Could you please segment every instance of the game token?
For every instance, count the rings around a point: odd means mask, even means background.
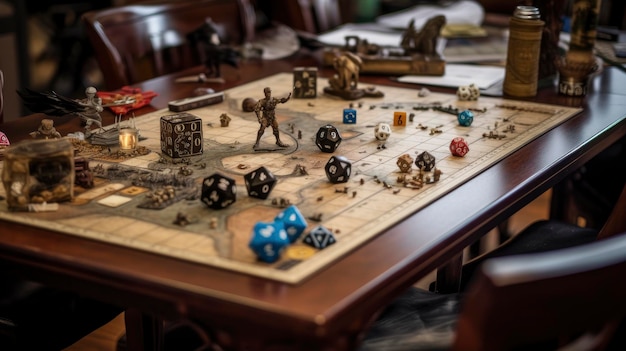
[[[294,245],[287,247],[285,253],[286,257],[293,259],[303,260],[309,258],[314,255],[317,251],[316,249],[310,246],[301,244],[294,244]]]

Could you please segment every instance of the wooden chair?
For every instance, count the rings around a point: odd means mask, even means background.
[[[352,20],[351,14],[354,12],[352,6],[357,4],[352,1],[340,0],[273,0],[266,1],[257,0],[257,7],[272,21],[279,22],[288,26],[297,31],[312,34],[317,34],[329,30]]]
[[[104,77],[105,88],[111,90],[127,85],[202,64],[202,53],[187,40],[187,35],[201,27],[209,17],[217,26],[222,44],[242,44],[254,35],[254,14],[247,0],[184,0],[182,1],[145,1],[135,4],[85,13],[82,18],[87,35],[93,47],[96,58]]]
[[[570,248],[539,253],[495,258],[485,262],[477,273],[466,294],[438,294],[413,288],[390,305],[376,322],[366,338],[360,351],[379,350],[393,351],[408,350],[463,350],[468,351],[495,350],[556,350],[560,347],[586,344],[585,350],[613,350],[618,341],[623,350],[623,331],[616,333],[626,315],[626,234]]]
[[[422,349],[433,350],[555,350],[570,343],[588,350],[626,349],[626,282],[623,278],[626,272],[626,195],[625,185],[610,215],[600,230],[578,227],[570,223],[553,220],[535,222],[500,247],[469,262],[463,268],[463,293],[444,294],[413,288],[387,306],[366,336],[360,351],[377,350],[393,351]]]

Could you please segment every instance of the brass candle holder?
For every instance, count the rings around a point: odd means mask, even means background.
[[[119,130],[119,146],[121,151],[130,152],[136,149],[138,142],[138,130],[135,128],[123,128]]]

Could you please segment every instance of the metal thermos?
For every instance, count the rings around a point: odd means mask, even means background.
[[[538,73],[542,32],[545,23],[540,18],[540,14],[538,8],[533,6],[517,6],[515,11],[509,22],[509,37],[506,63],[505,76],[503,84],[503,91],[505,95],[520,97],[530,97],[535,96],[537,91]]]

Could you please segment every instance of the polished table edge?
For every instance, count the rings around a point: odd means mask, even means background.
[[[310,340],[329,340],[348,331],[355,332],[364,327],[378,309],[413,283],[444,264],[468,245],[609,146],[626,135],[624,93],[603,88],[616,84],[623,86],[626,80],[623,72],[608,67],[594,81],[598,87],[583,99],[558,97],[554,91],[541,91],[536,101],[559,101],[566,105],[584,107],[584,111],[526,145],[522,151],[516,152],[433,203],[333,263],[300,284],[292,285],[100,242],[3,221],[0,232],[0,258],[16,271],[49,283],[64,286],[67,281],[72,281],[71,288],[104,300],[131,306],[167,319],[188,318],[203,320],[207,325],[228,330],[240,329],[242,321],[257,328],[254,332],[274,336],[288,332]],[[157,90],[160,84],[173,84],[173,77],[163,77],[137,85],[145,90]],[[260,72],[253,73],[260,77],[273,73],[272,69],[287,71],[288,63],[271,68],[265,63],[256,63]],[[157,109],[173,95],[162,95],[147,112]],[[66,122],[71,126],[77,123],[75,119],[58,119],[61,128]],[[381,79],[363,76],[361,81],[381,83]],[[175,90],[192,89],[175,86]],[[410,88],[415,85],[400,85]]]

